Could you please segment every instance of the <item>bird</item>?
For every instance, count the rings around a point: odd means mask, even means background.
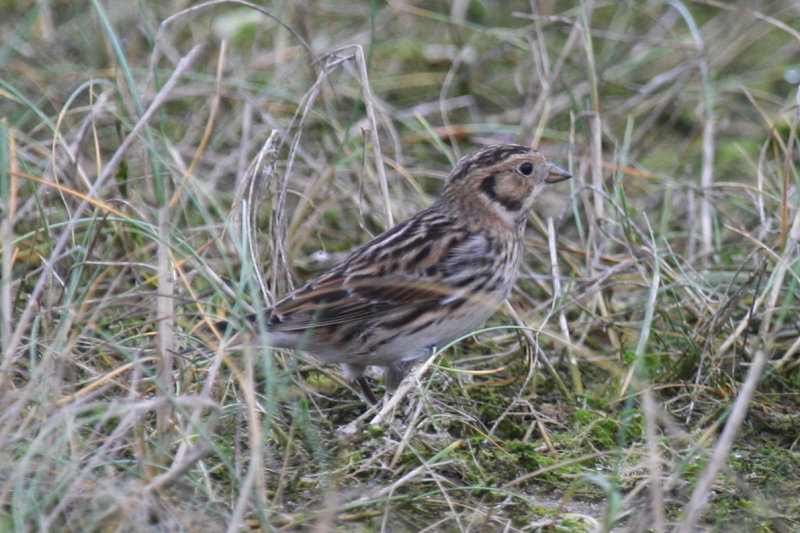
[[[266,326],[266,342],[270,348],[288,348],[310,353],[326,364],[341,363],[345,375],[358,383],[371,405],[379,402],[364,375],[367,366],[383,367],[385,390],[393,392],[416,361],[429,356],[434,351],[480,327],[507,299],[517,279],[523,250],[523,233],[534,201],[545,186],[571,178],[570,173],[552,163],[536,150],[516,143],[486,146],[460,159],[447,178],[438,198],[427,208],[356,248],[338,263],[287,293],[269,308],[246,317],[247,324]],[[222,330],[231,326],[227,320],[215,324]]]

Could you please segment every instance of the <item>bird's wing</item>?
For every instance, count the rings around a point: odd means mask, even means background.
[[[475,279],[490,277],[494,261],[490,260],[491,244],[484,236],[464,231],[453,231],[451,222],[428,218],[425,211],[357,249],[339,265],[313,278],[284,297],[269,310],[267,325],[274,330],[293,331],[358,321],[368,321],[415,306],[426,308],[436,305],[444,299],[468,291]]]
[[[328,286],[310,286],[300,292],[293,292],[273,307],[267,321],[269,328],[280,331],[294,331],[360,321],[371,321],[383,315],[396,312],[409,307],[431,305],[450,293],[450,291],[433,285],[427,286],[400,276],[368,280],[352,281],[343,286],[339,283]]]

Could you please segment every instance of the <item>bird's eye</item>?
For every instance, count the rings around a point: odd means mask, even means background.
[[[529,162],[525,162],[518,167],[518,172],[523,175],[525,176],[529,176],[532,174],[533,170],[533,165]]]

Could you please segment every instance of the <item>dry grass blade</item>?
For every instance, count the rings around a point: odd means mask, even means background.
[[[653,2],[455,2],[448,6],[404,2],[288,2],[262,7],[243,0],[125,2],[2,2],[0,9],[0,287],[0,530],[148,531],[328,530],[377,531],[798,531],[796,432],[800,404],[799,139],[798,5],[788,0],[769,0],[753,6],[709,0]],[[506,305],[485,326],[412,369],[412,376],[375,408],[368,408],[338,369],[296,352],[258,349],[264,340],[203,333],[223,317],[235,325],[393,224],[432,204],[456,158],[484,144],[528,142],[575,177],[542,193],[527,223],[519,278]],[[366,376],[381,398],[384,386],[378,373]]]

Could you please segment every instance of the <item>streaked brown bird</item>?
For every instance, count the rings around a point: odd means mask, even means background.
[[[571,178],[568,172],[549,162],[538,151],[522,145],[505,144],[483,148],[461,159],[448,177],[440,196],[431,206],[354,250],[340,263],[302,284],[263,312],[268,346],[304,350],[326,363],[342,363],[345,373],[360,385],[371,404],[378,402],[363,374],[368,365],[384,367],[386,389],[391,392],[399,385],[412,363],[481,326],[507,298],[518,276],[526,220],[537,196],[544,186]],[[256,314],[247,317],[252,324],[260,321]]]

